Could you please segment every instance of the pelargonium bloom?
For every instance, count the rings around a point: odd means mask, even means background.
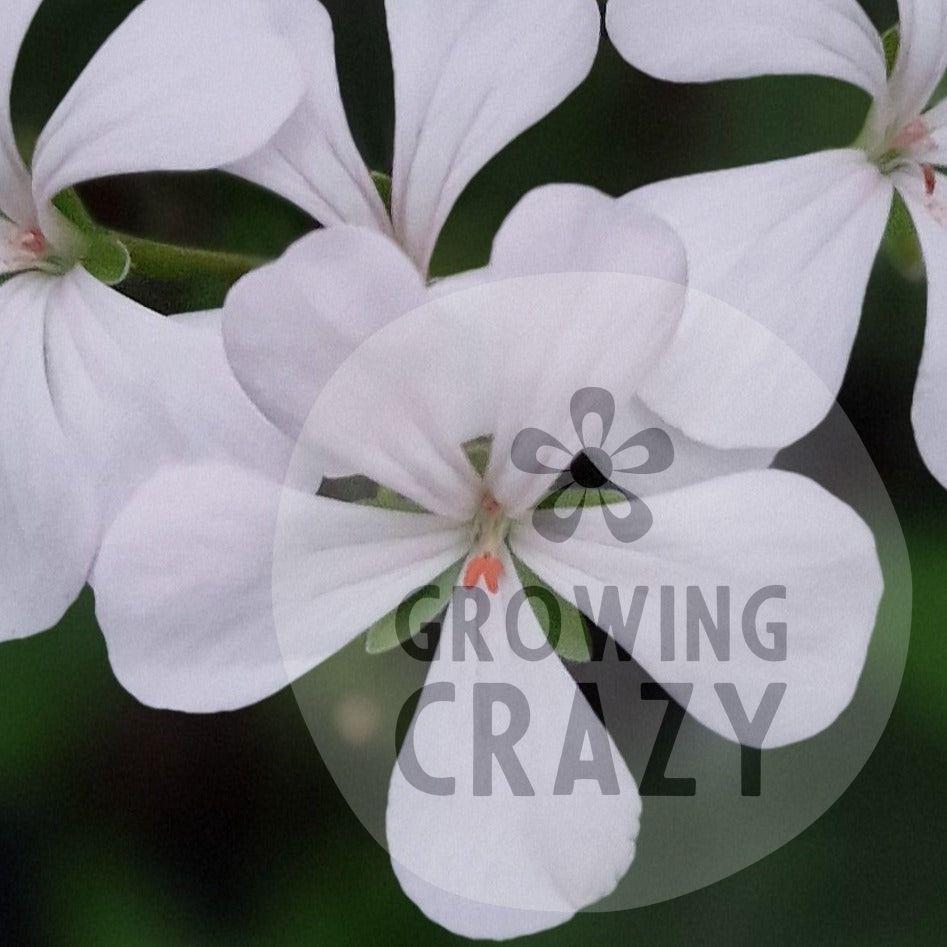
[[[588,76],[600,41],[601,17],[594,0],[385,0],[394,73],[395,133],[390,216],[352,139],[342,102],[335,66],[333,26],[327,12],[317,0],[268,0],[287,37],[297,48],[299,60],[310,68],[308,95],[276,137],[257,154],[234,165],[234,171],[287,197],[326,226],[353,223],[393,237],[425,274],[441,229],[468,182],[506,145],[553,109]]]
[[[746,458],[701,446],[669,430],[680,463],[649,472],[630,456],[615,481],[646,500],[654,525],[631,543],[611,531],[599,510],[586,511],[568,540],[559,543],[534,527],[533,512],[554,487],[561,463],[544,453],[545,472],[525,472],[512,461],[512,446],[523,430],[538,429],[565,446],[575,439],[575,393],[592,386],[613,394],[617,417],[602,417],[601,440],[624,445],[630,434],[660,423],[635,398],[679,325],[685,270],[682,249],[657,225],[639,251],[648,275],[573,273],[481,281],[451,293],[433,292],[391,243],[379,237],[373,258],[333,252],[359,231],[340,228],[306,237],[286,258],[243,281],[284,288],[266,338],[286,337],[259,366],[284,365],[289,381],[265,389],[271,414],[281,396],[284,422],[301,435],[290,477],[280,484],[230,464],[168,467],[143,486],[108,531],[93,576],[103,627],[121,630],[121,653],[112,655],[124,684],[146,702],[192,710],[214,710],[253,702],[330,657],[420,589],[446,572],[488,607],[478,644],[459,650],[450,607],[427,686],[446,685],[455,697],[417,712],[410,745],[430,775],[454,778],[451,792],[430,794],[407,777],[404,757],[392,773],[386,829],[395,870],[407,894],[435,921],[466,936],[508,938],[559,924],[612,890],[633,858],[641,808],[636,785],[610,738],[555,653],[529,661],[512,645],[506,617],[517,602],[520,644],[541,649],[545,633],[522,596],[521,563],[573,606],[596,612],[610,588],[699,585],[711,599],[718,585],[743,598],[778,581],[790,590],[777,616],[791,628],[787,658],[775,671],[736,639],[727,663],[662,653],[658,596],[645,604],[634,641],[617,637],[656,679],[694,685],[689,708],[703,724],[733,740],[736,735],[713,686],[722,678],[733,683],[752,713],[774,676],[787,684],[780,713],[759,743],[768,748],[806,738],[828,726],[847,705],[857,685],[882,590],[873,537],[854,512],[802,476],[746,469]],[[473,693],[478,685],[514,686],[529,703],[531,725],[516,747],[533,794],[512,792],[499,777],[488,794],[472,786]],[[606,748],[615,768],[607,786],[579,778],[568,792],[555,792],[562,736],[577,713],[593,745]],[[319,491],[324,460],[336,473],[367,476],[404,504],[342,502]],[[311,378],[347,341],[348,315],[375,308],[378,329],[313,392]],[[481,474],[469,458],[469,444],[490,438],[489,461]],[[379,273],[390,287],[379,293]]]
[[[5,0],[0,38],[0,330],[4,358],[0,373],[0,636],[27,635],[53,625],[85,584],[103,526],[141,476],[163,457],[236,449],[245,424],[261,423],[237,399],[218,337],[194,324],[166,320],[127,299],[95,278],[93,237],[70,222],[53,203],[74,185],[95,178],[142,171],[195,170],[222,165],[255,150],[279,127],[302,93],[302,77],[291,48],[272,29],[266,8],[254,0],[145,0],[102,46],[60,104],[39,137],[29,169],[19,154],[11,123],[10,92],[19,49],[41,0]],[[123,277],[128,255],[115,243],[118,262],[108,276],[115,283]],[[232,409],[224,424],[216,414],[223,404]]]
[[[901,194],[913,218],[926,259],[929,294],[927,335],[912,415],[918,443],[930,470],[947,485],[947,193],[947,181],[938,169],[947,163],[947,105],[929,106],[947,66],[947,5],[941,0],[900,0],[900,47],[889,77],[883,41],[856,0],[812,0],[803,4],[768,0],[609,0],[606,22],[611,40],[630,63],[662,80],[701,82],[773,74],[814,74],[842,80],[866,91],[873,100],[862,135],[852,147],[744,168],[686,177],[649,186],[624,199],[661,215],[676,228],[687,246],[692,285],[742,310],[797,351],[835,394],[840,388],[856,334],[869,275],[884,233],[895,189]],[[651,396],[656,408],[699,436],[721,446],[739,443],[786,444],[817,424],[832,400],[796,395],[762,336],[756,344],[740,343],[714,320],[702,325],[696,315],[685,323],[677,356],[674,385]],[[689,384],[709,394],[698,411]],[[752,393],[744,411],[734,410],[742,391]],[[713,365],[713,378],[702,366]]]

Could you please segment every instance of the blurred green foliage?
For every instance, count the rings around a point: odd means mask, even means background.
[[[0,943],[87,947],[194,947],[198,945],[447,944],[457,940],[425,920],[400,891],[386,858],[349,810],[321,762],[289,691],[245,712],[203,718],[155,712],[138,706],[113,680],[87,593],[55,631],[3,647],[0,662]],[[945,922],[945,767],[947,756],[947,496],[929,477],[918,458],[909,423],[911,393],[924,331],[925,285],[908,282],[882,257],[869,288],[864,322],[841,400],[886,481],[905,528],[914,570],[915,620],[904,687],[888,729],[873,757],[842,800],[792,844],[737,876],[677,901],[625,914],[582,916],[566,927],[534,939],[535,944],[576,944],[596,939],[653,944],[916,944],[943,943]],[[541,125],[527,133],[480,174],[451,216],[436,257],[440,274],[483,262],[499,222],[527,189],[551,181],[580,181],[616,194],[665,177],[792,155],[854,141],[868,103],[861,93],[825,79],[799,78],[678,86],[656,82],[627,67],[605,40],[591,80]],[[99,222],[141,236],[273,258],[313,224],[302,214],[271,195],[218,174],[144,176],[99,182],[83,187],[83,197]],[[25,45],[14,88],[15,120],[28,144],[96,47],[134,5],[133,0],[47,0]],[[342,82],[356,139],[374,169],[389,170],[394,103],[381,0],[327,2],[336,24]],[[134,296],[164,311],[211,305],[187,288],[140,283],[127,287]],[[896,21],[894,1],[866,5],[880,29]]]

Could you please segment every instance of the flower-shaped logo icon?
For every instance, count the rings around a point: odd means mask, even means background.
[[[578,390],[571,399],[570,412],[579,445],[578,450],[571,450],[548,432],[535,428],[524,429],[515,438],[511,448],[511,461],[520,471],[541,475],[558,474],[553,491],[534,509],[532,524],[542,536],[552,542],[563,542],[575,535],[585,506],[600,506],[608,528],[618,541],[630,543],[642,538],[653,525],[653,516],[647,505],[638,496],[613,481],[614,474],[652,475],[667,471],[675,460],[673,444],[667,433],[659,428],[643,429],[610,451],[605,447],[615,419],[615,398],[605,389],[591,387]],[[597,444],[586,443],[586,420],[592,415],[600,420],[601,435]],[[542,451],[559,453],[566,462],[560,467],[539,460]],[[645,452],[645,459],[626,467],[628,459]],[[620,515],[612,506],[616,504],[624,510]]]

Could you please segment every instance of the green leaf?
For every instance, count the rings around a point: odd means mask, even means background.
[[[492,438],[488,436],[483,436],[470,441],[463,445],[468,459],[480,477],[484,477],[490,460],[492,445]]]
[[[366,649],[369,654],[380,654],[392,650],[420,632],[424,626],[436,620],[447,606],[453,589],[457,583],[464,560],[460,560],[440,575],[429,585],[417,590],[397,607],[372,626],[366,633]]]
[[[390,176],[382,172],[374,171],[370,173],[374,184],[382,200],[386,210],[390,217],[392,206],[392,180]]]
[[[882,38],[887,68],[887,74],[890,79],[896,64],[900,48],[900,25],[896,24],[883,34]]]
[[[583,616],[575,607],[562,598],[544,582],[524,563],[514,556],[513,561],[520,580],[527,593],[531,607],[550,644],[561,657],[567,660],[580,663],[589,662],[592,657],[590,636]]]
[[[607,505],[612,505],[627,501],[626,497],[620,492],[616,490],[590,490],[576,486],[568,489],[557,496],[555,491],[549,494],[537,505],[537,509],[559,509],[564,510],[575,509],[581,506],[591,508]]]
[[[902,197],[896,191],[884,239],[884,249],[892,265],[907,279],[917,282],[924,278],[925,270],[923,254],[911,215]]]

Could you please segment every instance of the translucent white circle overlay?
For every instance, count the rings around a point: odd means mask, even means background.
[[[387,848],[386,809],[397,749],[430,665],[400,647],[379,655],[367,654],[364,633],[338,634],[353,605],[339,588],[328,611],[323,598],[316,602],[300,571],[300,548],[306,545],[304,505],[319,488],[323,470],[335,476],[391,473],[393,489],[421,481],[427,508],[447,517],[456,503],[458,519],[471,513],[462,443],[489,434],[505,450],[518,429],[540,427],[571,446],[576,440],[569,404],[578,387],[597,387],[615,394],[614,438],[655,426],[667,432],[675,447],[675,463],[667,472],[626,484],[645,500],[711,478],[767,467],[776,450],[711,450],[690,440],[644,405],[637,393],[653,384],[665,348],[675,344],[674,312],[696,303],[709,320],[717,313],[733,338],[757,338],[768,331],[724,303],[670,283],[630,275],[575,273],[497,281],[440,293],[426,305],[396,319],[361,344],[325,385],[300,436],[281,502],[273,560],[274,617],[289,673],[296,677],[308,634],[321,663],[294,683],[295,695],[317,748],[350,806],[379,843]],[[597,685],[604,722],[638,786],[658,787],[657,794],[642,794],[641,822],[633,863],[609,896],[585,910],[619,910],[648,905],[696,891],[753,864],[799,835],[840,797],[864,765],[886,726],[901,683],[910,633],[912,577],[904,537],[883,483],[856,432],[820,379],[785,345],[771,335],[766,344],[779,358],[788,398],[827,408],[827,418],[816,430],[777,456],[772,466],[812,479],[857,513],[874,534],[885,589],[855,695],[838,720],[809,740],[761,752],[758,794],[744,794],[746,772],[752,789],[754,756],[686,715],[669,743],[668,702],[641,695],[652,679],[634,660],[608,646],[601,661],[565,664],[575,681]],[[529,488],[526,477],[505,480],[510,497]],[[530,909],[528,891],[499,906]],[[739,638],[742,603],[734,603],[731,635]],[[414,590],[394,585],[391,608]],[[372,470],[359,469],[353,458],[372,456]],[[619,590],[626,612],[634,589]],[[423,882],[449,889],[443,878],[422,878]],[[676,794],[684,784],[692,779],[693,794]],[[680,609],[678,646],[686,640]],[[463,739],[464,734],[444,733],[444,741]],[[448,895],[468,896],[462,885]],[[501,775],[493,783],[509,793]],[[837,631],[827,620],[825,636]],[[455,450],[445,460],[445,443]]]

